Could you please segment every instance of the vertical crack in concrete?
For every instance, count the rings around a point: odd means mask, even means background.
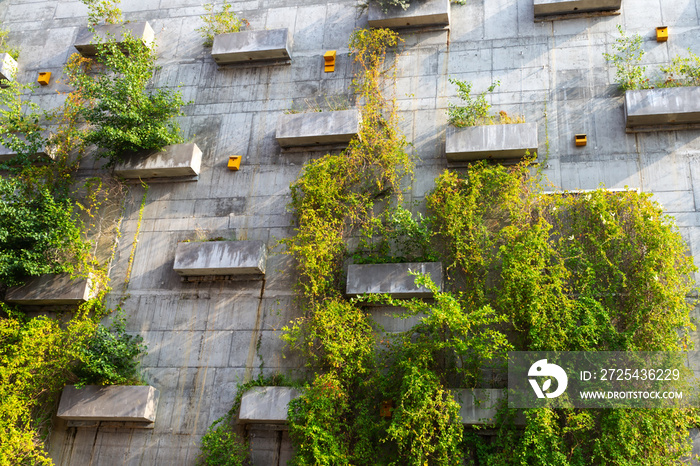
[[[257,351],[257,346],[261,333],[261,323],[263,299],[265,286],[265,278],[262,279],[261,288],[255,323],[251,338],[249,345],[248,355],[246,360],[246,364],[244,378],[244,382],[249,382],[252,378],[253,365]]]

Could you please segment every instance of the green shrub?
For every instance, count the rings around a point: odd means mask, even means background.
[[[117,6],[120,2],[120,0],[82,0],[80,1],[88,7],[88,23],[90,27],[93,27],[101,22],[101,21],[107,24],[117,24],[122,22],[122,12]]]
[[[232,430],[230,413],[218,419],[208,428],[206,434],[201,438],[200,453],[197,464],[209,466],[242,466],[246,464],[249,456],[249,449],[247,443],[243,440]]]
[[[644,77],[646,67],[640,65],[644,52],[642,48],[643,39],[638,33],[631,36],[627,36],[620,25],[617,25],[620,35],[613,46],[615,53],[604,53],[603,55],[606,60],[613,63],[616,68],[616,80],[620,90],[624,91],[628,90],[643,89],[649,87],[649,80]]]
[[[238,18],[235,12],[231,11],[232,6],[225,0],[220,11],[214,11],[214,4],[205,4],[204,8],[207,14],[201,17],[205,25],[196,29],[204,39],[204,47],[211,47],[215,36],[221,34],[239,32],[242,28],[250,25],[246,19]]]
[[[0,54],[7,53],[15,60],[18,60],[19,56],[19,49],[14,47],[10,47],[6,39],[10,31],[0,29]]]
[[[688,48],[689,57],[684,58],[677,56],[672,59],[672,64],[667,67],[661,67],[661,70],[668,75],[661,86],[665,87],[684,86],[700,86],[700,57],[694,54]]]
[[[486,94],[492,92],[500,84],[499,80],[494,83],[484,92],[475,97],[471,96],[472,83],[449,78],[449,82],[457,86],[458,90],[458,97],[463,101],[464,105],[455,105],[448,102],[448,123],[459,128],[478,125],[523,123],[525,121],[523,117],[518,115],[510,117],[505,111],[501,111],[496,115],[490,115],[489,113],[491,106],[486,100]]]

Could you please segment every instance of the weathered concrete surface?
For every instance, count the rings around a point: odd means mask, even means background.
[[[134,38],[141,40],[145,45],[149,46],[154,43],[155,38],[155,34],[150,24],[147,22],[141,22],[127,23],[122,25],[118,24],[109,24],[97,25],[94,32],[86,27],[80,29],[74,44],[75,49],[83,56],[94,56],[97,52],[96,43],[104,43],[111,39],[115,39],[118,43],[122,42],[125,35],[128,31]]]
[[[287,28],[270,30],[253,30],[215,35],[211,54],[217,64],[221,65],[259,61],[291,59],[291,38]]]
[[[275,136],[280,147],[306,146],[347,143],[358,133],[360,124],[360,115],[357,109],[326,112],[313,112],[294,114],[283,114],[278,117]]]
[[[264,275],[267,258],[267,252],[266,245],[261,241],[208,241],[206,242],[182,242],[178,244],[175,256],[174,269],[177,273],[183,276],[212,275]]]
[[[4,162],[8,161],[17,156],[17,152],[5,146],[0,144],[0,162]],[[41,151],[34,154],[30,159],[37,161],[49,161],[53,159],[49,151],[45,149]]]
[[[123,160],[115,166],[114,173],[128,179],[139,178],[143,179],[150,178],[163,178],[193,176],[199,175],[201,166],[202,152],[195,143],[168,145],[160,151],[143,151],[125,156]]]
[[[18,68],[17,66],[17,62],[11,57],[9,53],[2,53],[0,56],[0,80],[13,80]]]
[[[93,289],[91,281],[87,279],[71,279],[70,274],[64,273],[62,274],[50,274],[29,278],[25,284],[9,288],[6,294],[5,301],[9,303],[24,305],[78,305],[94,297],[97,290]]]
[[[271,387],[253,387],[242,396],[239,417],[240,423],[264,423],[271,424],[287,422],[287,411],[289,402],[302,394],[299,390],[289,387],[269,386]]]
[[[64,388],[58,408],[57,417],[64,420],[83,421],[122,421],[151,423],[155,421],[159,395],[159,391],[151,386],[101,386],[89,385],[77,390],[76,386],[69,385]]]
[[[621,7],[622,0],[534,0],[534,12],[536,17],[541,16],[555,15],[586,12],[601,11],[610,11],[619,10]]]
[[[488,125],[460,128],[448,125],[446,137],[446,157],[448,161],[453,162],[467,161],[487,158],[502,159],[524,157],[528,151],[533,156],[538,149],[538,132],[536,123],[519,123],[521,124]]]
[[[386,12],[373,1],[369,4],[368,22],[370,26],[378,28],[395,28],[429,26],[449,26],[450,22],[450,0],[426,0],[411,2],[410,6],[405,10],[397,6],[392,7]]]
[[[627,127],[700,123],[700,87],[677,87],[673,88],[665,88],[625,91],[625,116]]]
[[[507,395],[505,389],[456,389],[452,391],[455,399],[460,405],[460,414],[463,424],[468,425],[493,425],[500,403],[507,401]],[[525,416],[521,413],[514,418],[515,425],[526,425]]]
[[[373,264],[352,264],[348,266],[346,294],[351,297],[369,293],[385,294],[398,298],[425,298],[432,297],[432,292],[424,286],[415,285],[416,276],[410,274],[409,271],[429,275],[438,288],[442,290],[442,264],[438,262],[426,263]]]

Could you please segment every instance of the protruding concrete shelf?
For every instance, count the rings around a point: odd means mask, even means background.
[[[409,273],[409,271],[430,275],[431,280],[442,290],[442,264],[438,262],[429,262],[427,263],[400,263],[378,264],[352,264],[348,266],[346,295],[351,296],[358,296],[364,294],[384,294],[397,298],[429,298],[433,296],[432,292],[425,287],[416,285],[415,281],[416,276]]]
[[[16,60],[8,53],[2,53],[0,56],[0,80],[4,80],[13,81],[16,74],[18,68]]]
[[[302,113],[296,114],[283,114],[277,119],[276,138],[281,147],[307,146],[341,144],[347,144],[359,133],[361,117],[357,109],[339,111]]]
[[[145,179],[152,178],[162,178],[193,177],[199,174],[201,165],[202,153],[196,144],[191,143],[166,146],[160,151],[143,151],[126,155],[116,166],[114,173],[128,179],[135,178]]]
[[[17,156],[17,152],[5,146],[0,144],[0,162],[5,162],[10,160]],[[53,160],[52,154],[46,149],[39,151],[29,158],[33,161],[40,162],[45,161],[47,162]]]
[[[501,159],[520,158],[525,156],[527,152],[534,156],[538,146],[537,123],[520,123],[518,124],[488,125],[459,128],[448,126],[446,137],[446,157],[449,162],[462,162],[487,158]]]
[[[178,244],[175,257],[174,270],[182,276],[205,276],[226,275],[241,276],[247,278],[263,278],[265,271],[267,254],[265,244],[261,241],[208,241],[206,242],[183,242]]]
[[[504,389],[453,389],[452,392],[456,401],[461,405],[460,412],[463,425],[490,425],[494,423],[498,407],[501,401],[506,399],[507,395]],[[525,418],[521,413],[515,417],[515,425],[525,425]]]
[[[6,292],[5,301],[12,304],[41,306],[50,305],[79,305],[94,297],[96,293],[89,279],[72,279],[68,273],[61,274],[49,274],[30,278],[23,285],[12,287]]]
[[[211,54],[218,65],[258,62],[290,61],[291,39],[287,28],[282,29],[264,30],[254,30],[215,35]]]
[[[125,422],[143,424],[143,427],[151,427],[156,417],[156,413],[159,396],[159,390],[151,386],[101,386],[89,385],[79,389],[70,385],[64,388],[56,417],[70,421],[117,422]]]
[[[243,423],[254,423],[281,424],[287,422],[287,415],[288,405],[291,400],[297,398],[302,394],[299,390],[289,387],[269,386],[267,387],[254,387],[243,394],[241,401],[239,417],[239,421]]]
[[[672,130],[687,125],[700,125],[700,87],[675,87],[673,88],[664,88],[626,91],[624,108],[627,128],[631,132],[649,130]]]
[[[148,22],[134,22],[136,23],[116,24],[108,24],[95,26],[94,32],[87,28],[81,28],[78,33],[74,46],[82,56],[92,56],[97,54],[96,44],[106,42],[112,38],[121,44],[124,40],[124,36],[127,31],[135,38],[140,40],[147,46],[151,46],[155,39],[155,35],[153,30]]]
[[[398,6],[391,7],[386,13],[376,2],[369,2],[368,22],[371,27],[382,28],[427,27],[425,26],[445,27],[450,25],[450,0],[424,0],[420,1],[413,1],[409,7],[405,10]]]
[[[610,12],[620,10],[622,0],[534,0],[534,14],[536,18],[549,16],[599,12]]]

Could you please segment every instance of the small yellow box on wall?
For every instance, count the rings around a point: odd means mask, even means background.
[[[232,171],[236,171],[239,170],[241,161],[242,160],[242,156],[230,156],[228,162],[228,169]]]
[[[656,38],[657,42],[664,42],[668,40],[668,27],[666,26],[656,27]]]
[[[586,134],[576,134],[575,137],[575,145],[578,146],[586,146],[587,144],[587,138]]]
[[[40,85],[45,86],[49,84],[51,76],[51,72],[40,72],[38,76],[38,80],[37,80]]]
[[[324,55],[324,72],[328,73],[329,72],[334,72],[335,65],[336,61],[336,50],[330,50],[332,51],[327,51]]]

